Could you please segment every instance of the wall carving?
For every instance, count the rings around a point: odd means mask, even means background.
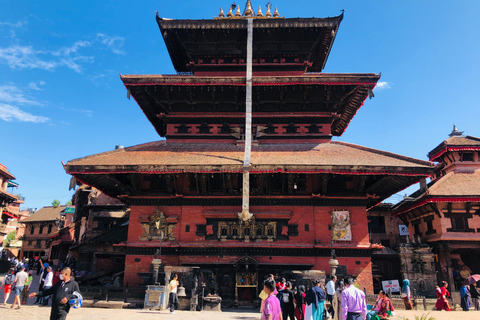
[[[157,208],[153,215],[151,216],[146,215],[140,216],[140,220],[142,227],[144,230],[143,234],[139,238],[139,240],[148,241],[154,240],[163,241],[175,241],[174,230],[178,221],[178,217],[165,217],[164,213]]]

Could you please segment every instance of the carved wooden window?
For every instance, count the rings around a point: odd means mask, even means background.
[[[49,235],[52,231],[52,229],[53,225],[51,224],[49,224],[48,229],[48,233]]]
[[[298,225],[288,225],[288,235],[291,236],[298,236]]]
[[[34,229],[35,229],[34,225],[31,225],[30,230],[30,234],[33,235],[34,233]]]
[[[289,125],[285,127],[285,133],[288,134],[296,134],[298,133],[297,128],[298,130],[298,126],[294,126],[296,125],[294,123],[290,123]]]
[[[200,134],[209,134],[212,132],[210,131],[212,127],[210,126],[206,123],[202,123],[198,128],[199,131],[197,132]]]
[[[274,229],[272,228],[267,228],[267,235],[269,236],[273,236],[274,234]]]
[[[263,234],[263,228],[261,227],[257,227],[256,234],[256,236],[261,237]]]
[[[265,126],[267,126],[267,129],[264,130],[264,133],[269,134],[275,134],[275,131],[277,127],[274,127],[272,123],[269,123]]]
[[[309,224],[305,224],[304,229],[304,230],[308,232],[309,230]]]
[[[190,225],[186,225],[185,231],[186,233],[190,232]]]
[[[435,217],[434,215],[423,218],[425,223],[426,223],[427,227],[426,235],[436,234],[436,230],[433,227],[433,221]]]
[[[205,236],[206,234],[206,225],[204,224],[197,224],[196,227],[196,235],[199,236]]]
[[[187,126],[184,124],[182,124],[180,125],[174,128],[178,129],[177,130],[177,132],[175,133],[184,134],[190,133],[190,130],[191,126]]]
[[[310,124],[312,125],[308,126],[308,133],[312,134],[316,134],[320,132],[319,131],[321,127],[316,124]]]
[[[371,216],[369,217],[368,218],[369,222],[368,223],[368,228],[370,233],[383,234],[386,232],[385,223],[385,217],[381,216]]]
[[[42,225],[40,225],[39,232],[40,235],[41,233],[42,235],[43,231],[44,226]]]
[[[473,153],[471,152],[465,152],[461,154],[461,161],[470,161],[468,162],[474,161],[473,157]]]
[[[253,220],[245,224],[241,224],[237,221],[219,221],[218,224],[217,239],[223,241],[229,239],[235,239],[248,241],[252,239],[266,239],[269,241],[273,241],[276,237],[276,222],[258,221]]]
[[[220,134],[229,134],[231,133],[231,129],[229,124],[228,123],[224,123],[220,129]]]

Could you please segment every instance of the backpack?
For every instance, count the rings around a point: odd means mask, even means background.
[[[13,282],[13,276],[14,275],[10,274],[6,276],[5,279],[5,285],[11,285]]]

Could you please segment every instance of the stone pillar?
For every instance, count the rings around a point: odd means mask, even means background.
[[[154,275],[154,284],[157,284],[158,282],[158,274],[160,266],[162,262],[162,260],[160,259],[153,259],[151,264],[152,264]]]
[[[339,261],[336,259],[331,259],[329,260],[330,270],[330,279],[332,279],[336,274],[336,270],[339,264]]]

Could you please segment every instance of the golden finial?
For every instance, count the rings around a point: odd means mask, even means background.
[[[257,12],[257,16],[259,17],[263,17],[263,14],[261,10],[261,6],[260,5]]]
[[[223,7],[220,7],[220,11],[219,16],[220,18],[224,18],[225,17],[224,12],[222,8]]]
[[[233,15],[232,6],[230,6],[230,8],[227,14],[227,17],[232,17]]]
[[[265,17],[271,17],[272,15],[270,10],[270,6],[267,6],[267,11],[265,15]]]
[[[237,17],[241,16],[240,8],[238,5],[237,8],[235,15]]]
[[[248,17],[253,16],[254,14],[254,12],[252,8],[251,1],[249,0],[247,2],[247,7],[245,11],[245,16]]]
[[[273,17],[279,17],[279,13],[278,12],[277,7],[275,7],[275,11],[274,12]]]

